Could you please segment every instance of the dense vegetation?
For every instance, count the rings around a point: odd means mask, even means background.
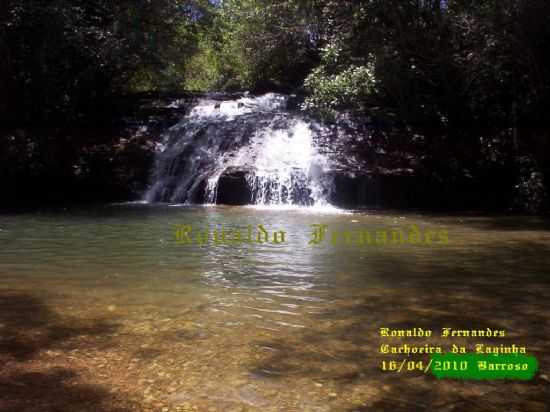
[[[381,132],[377,143],[385,150],[404,151],[414,158],[415,172],[433,176],[433,180],[452,185],[470,181],[485,185],[504,180],[515,200],[506,205],[536,211],[545,207],[550,170],[549,130],[545,116],[550,103],[550,5],[547,0],[184,0],[85,0],[5,0],[0,6],[0,115],[2,119],[2,181],[24,176],[27,180],[56,168],[63,177],[72,174],[90,138],[71,137],[72,152],[67,153],[67,133],[58,129],[108,118],[117,96],[139,92],[228,91],[244,90],[292,92],[302,96],[301,109],[330,122],[345,112],[367,121]],[[44,125],[56,130],[55,134],[21,132]]]

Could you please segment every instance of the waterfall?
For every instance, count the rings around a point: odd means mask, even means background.
[[[326,206],[331,183],[324,172],[328,167],[328,158],[318,150],[315,137],[320,125],[287,109],[288,96],[270,93],[259,97],[244,97],[228,100],[219,100],[207,97],[200,100],[180,122],[167,131],[158,150],[151,185],[144,199],[150,202],[186,203],[219,203],[221,193],[229,190],[240,192],[231,194],[246,198],[246,203],[261,205],[295,205]],[[222,187],[226,181],[234,185],[229,189]]]

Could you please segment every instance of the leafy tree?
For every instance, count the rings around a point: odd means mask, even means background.
[[[7,57],[1,64],[0,73],[9,85],[1,106],[19,123],[74,120],[84,116],[114,91],[176,88],[183,82],[181,65],[194,50],[194,37],[198,23],[197,12],[203,5],[199,1],[163,0],[152,2],[133,0],[117,2],[106,0],[31,0],[17,1],[9,0],[3,4],[0,16],[0,47]]]
[[[207,28],[200,42],[201,50],[188,68],[190,84],[199,84],[203,88],[254,90],[287,90],[300,86],[303,80],[316,61],[318,55],[309,22],[306,9],[300,1],[225,0],[216,7],[213,25]],[[206,70],[201,73],[197,68],[203,64]]]

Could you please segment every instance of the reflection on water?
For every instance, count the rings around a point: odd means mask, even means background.
[[[121,205],[85,210],[0,216],[0,360],[4,366],[0,373],[0,410],[234,411],[296,411],[429,410],[460,411],[544,410],[549,395],[547,337],[550,330],[549,276],[550,262],[550,229],[546,222],[531,218],[454,217],[368,213],[312,213],[305,210],[266,210],[246,208]],[[490,327],[507,329],[508,337],[497,343],[522,344],[540,359],[541,374],[529,383],[439,381],[421,373],[394,374],[380,371],[379,327],[405,328],[420,327],[437,330],[442,327],[473,329]],[[449,231],[448,245],[405,244],[380,246],[308,245],[312,224],[325,224],[336,230],[408,230],[409,226]],[[214,228],[220,225],[243,229],[260,224],[271,230],[287,230],[286,244],[220,245],[177,245],[173,227],[180,224]],[[425,343],[444,344],[436,337]],[[456,343],[473,344],[468,339]]]

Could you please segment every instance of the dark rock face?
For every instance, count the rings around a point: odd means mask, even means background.
[[[220,177],[218,181],[217,197],[216,204],[235,205],[246,205],[252,203],[252,192],[247,180],[248,170],[232,168],[228,168]]]
[[[359,174],[342,171],[332,173],[333,185],[329,198],[330,203],[338,207],[349,209],[360,208],[439,210],[456,211],[477,209],[481,206],[488,210],[496,210],[508,201],[502,197],[502,193],[509,193],[511,189],[502,183],[500,187],[496,178],[482,182],[474,182],[466,178],[449,182],[437,181],[431,177],[411,174]]]
[[[207,202],[207,196],[206,192],[207,186],[207,181],[206,179],[202,179],[197,181],[192,191],[193,195],[191,196],[190,201],[193,204],[203,204]]]
[[[333,185],[329,198],[330,203],[338,207],[349,209],[366,207],[371,208],[419,208],[426,207],[426,199],[422,194],[426,189],[425,182],[421,178],[410,175],[354,174],[342,172],[332,172]],[[219,177],[216,204],[235,205],[245,205],[253,203],[253,195],[248,178],[251,174],[251,170],[239,168],[229,168]]]
[[[380,208],[410,208],[421,207],[422,199],[419,195],[423,189],[423,184],[422,179],[411,175],[356,174],[349,174],[342,172],[333,174],[333,187],[330,198],[330,202],[338,207],[347,208],[357,208],[361,207]]]

